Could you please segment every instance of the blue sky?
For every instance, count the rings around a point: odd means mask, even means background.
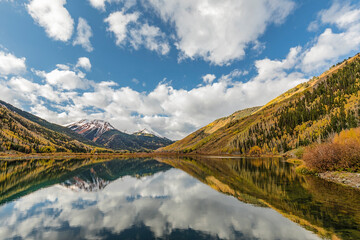
[[[358,52],[360,47],[360,1],[290,0],[228,0],[224,1],[204,0],[191,1],[187,0],[45,0],[16,1],[0,0],[0,98],[50,121],[63,124],[86,118],[100,118],[108,121],[120,130],[131,132],[144,128],[148,128],[172,139],[178,139],[218,118],[244,108],[263,104],[290,88],[319,74],[337,62]]]

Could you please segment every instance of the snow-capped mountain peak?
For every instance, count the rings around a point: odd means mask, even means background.
[[[164,137],[159,134],[153,131],[146,129],[148,128],[143,128],[145,129],[138,131],[132,134],[135,135],[139,135],[150,136],[148,135],[152,136],[150,135],[155,136],[161,138],[162,138]]]
[[[113,130],[115,129],[110,123],[103,120],[92,120],[84,119],[77,122],[66,125],[66,127],[67,127],[76,132],[82,135],[91,135],[91,139],[92,137],[94,141],[107,131]]]

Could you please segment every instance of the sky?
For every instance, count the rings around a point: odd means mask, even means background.
[[[170,139],[178,140],[216,119],[245,108],[262,105],[289,89],[318,75],[338,62],[359,52],[360,46],[360,1],[340,0],[222,0],[13,0],[0,0],[0,99],[52,122],[63,125],[83,119],[104,119],[120,130],[130,133],[146,128]]]

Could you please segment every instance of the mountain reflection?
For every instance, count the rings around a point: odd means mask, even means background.
[[[293,165],[278,159],[263,158],[255,159],[233,158],[213,158],[196,157],[192,158],[156,158],[162,162],[167,163],[179,169],[181,169],[202,182],[221,192],[235,197],[244,202],[260,206],[266,206],[274,209],[289,219],[312,231],[321,237],[333,239],[360,239],[360,191],[329,182],[323,180],[313,176],[303,176],[296,173]]]
[[[35,162],[32,167],[20,162],[7,165],[1,181],[2,197],[3,204],[0,208],[0,238],[47,239],[151,239],[155,238],[176,239],[317,239],[317,236],[284,217],[264,204],[253,205],[242,202],[235,198],[214,190],[215,186],[221,191],[234,196],[240,195],[234,187],[225,184],[216,176],[211,176],[200,168],[196,173],[196,178],[181,170],[172,168],[163,162],[171,162],[174,166],[179,160],[159,159],[160,162],[147,159],[129,159],[95,163],[84,159],[84,165],[75,167],[73,162],[64,163],[60,174],[53,171],[58,163],[54,162],[47,167]],[[27,181],[19,179],[15,182],[10,180],[7,186],[5,175],[10,179],[17,172],[22,172]],[[200,176],[209,182],[209,186],[196,179]],[[277,192],[284,191],[280,187],[273,190]],[[63,170],[71,167],[71,171]],[[89,191],[89,186],[95,191]],[[190,161],[185,158],[184,163]]]

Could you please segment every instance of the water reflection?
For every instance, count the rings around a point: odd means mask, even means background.
[[[210,175],[199,167],[195,175],[203,180],[209,181],[213,188],[203,183],[182,170],[172,168],[164,162],[176,165],[179,160],[159,159],[160,162],[149,159],[130,159],[96,163],[90,160],[80,160],[65,162],[40,163],[35,161],[31,163],[20,162],[16,163],[8,163],[0,178],[3,204],[0,208],[0,238],[47,239],[132,239],[136,238],[145,239],[159,238],[172,239],[314,239],[318,237],[270,208],[244,203],[233,197],[214,190],[214,185],[220,190],[237,197],[238,193],[230,185],[226,185],[216,176]],[[194,161],[186,159],[182,162],[186,165]],[[17,172],[23,173],[21,179]],[[228,167],[232,164],[225,161]],[[11,176],[18,176],[16,180]],[[246,185],[244,181],[239,183]]]
[[[158,160],[169,164],[175,167],[183,170],[206,184],[219,191],[233,196],[244,202],[260,206],[267,206],[274,209],[286,217],[308,229],[323,237],[335,239],[360,239],[360,191],[328,182],[312,176],[305,176],[299,175],[294,171],[294,166],[278,159],[235,159],[213,158],[184,158],[178,159],[170,158],[158,158]]]

